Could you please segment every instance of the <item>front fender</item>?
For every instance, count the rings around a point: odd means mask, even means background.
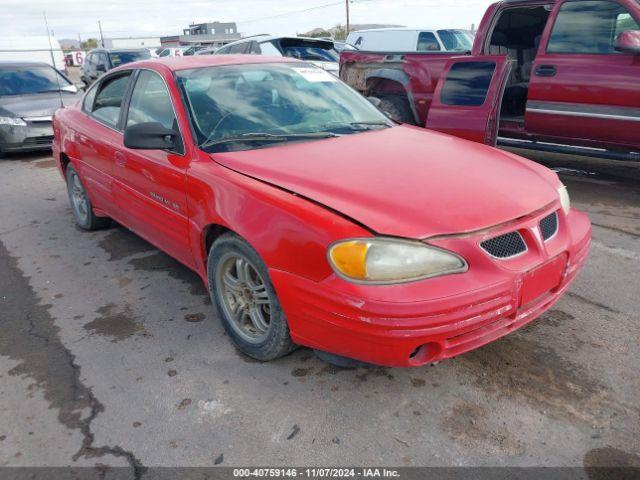
[[[334,273],[325,256],[328,246],[337,239],[371,235],[371,232],[347,218],[321,205],[275,186],[247,176],[216,163],[211,158],[192,163],[187,176],[187,192],[190,215],[192,248],[200,276],[206,280],[206,265],[208,253],[205,248],[203,231],[210,225],[219,225],[233,231],[244,239],[258,252],[269,268],[284,271],[319,282]]]

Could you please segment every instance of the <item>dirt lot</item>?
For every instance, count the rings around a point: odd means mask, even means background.
[[[640,313],[640,167],[546,157],[548,165],[582,170],[561,170],[576,206],[587,211],[594,222],[594,245],[589,264],[567,295],[550,312],[520,332],[457,359],[414,370],[375,368],[341,370],[328,366],[303,349],[282,360],[267,364],[256,363],[237,353],[228,341],[197,276],[121,227],[88,234],[75,229],[63,184],[49,155],[27,155],[0,161],[0,465],[130,465],[134,467],[164,465],[419,465],[507,465],[586,466],[614,464],[640,466]]]

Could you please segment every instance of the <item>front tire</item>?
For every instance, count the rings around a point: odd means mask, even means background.
[[[107,228],[111,223],[110,218],[99,217],[94,214],[92,205],[82,182],[77,172],[70,162],[66,169],[66,175],[68,195],[72,210],[76,223],[81,229],[89,231],[97,230]]]
[[[218,238],[211,248],[208,259],[208,272],[209,288],[212,301],[216,306],[224,328],[234,343],[241,352],[260,361],[270,361],[286,355],[293,351],[296,347],[291,339],[287,322],[268,274],[268,269],[256,251],[244,240],[233,234],[225,234]]]
[[[399,96],[385,96],[380,98],[380,102],[378,109],[382,111],[395,121],[403,124],[416,125],[416,121],[415,120],[409,104],[409,100],[405,97]]]

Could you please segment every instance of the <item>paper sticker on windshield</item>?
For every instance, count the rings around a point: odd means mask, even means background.
[[[339,79],[333,75],[319,68],[307,67],[297,67],[292,69],[295,71],[308,81],[311,82],[335,82]]]

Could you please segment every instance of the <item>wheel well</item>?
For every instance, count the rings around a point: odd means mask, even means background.
[[[407,92],[404,86],[400,82],[384,78],[374,77],[368,79],[366,87],[367,96],[392,95],[402,95],[406,96]]]
[[[231,230],[221,225],[217,224],[212,224],[205,227],[202,237],[203,238],[204,256],[205,260],[207,258],[211,247],[217,238],[226,233],[231,231]]]
[[[70,158],[64,153],[60,153],[59,163],[60,163],[63,175],[64,175],[66,179],[66,170],[69,163],[70,162]]]

